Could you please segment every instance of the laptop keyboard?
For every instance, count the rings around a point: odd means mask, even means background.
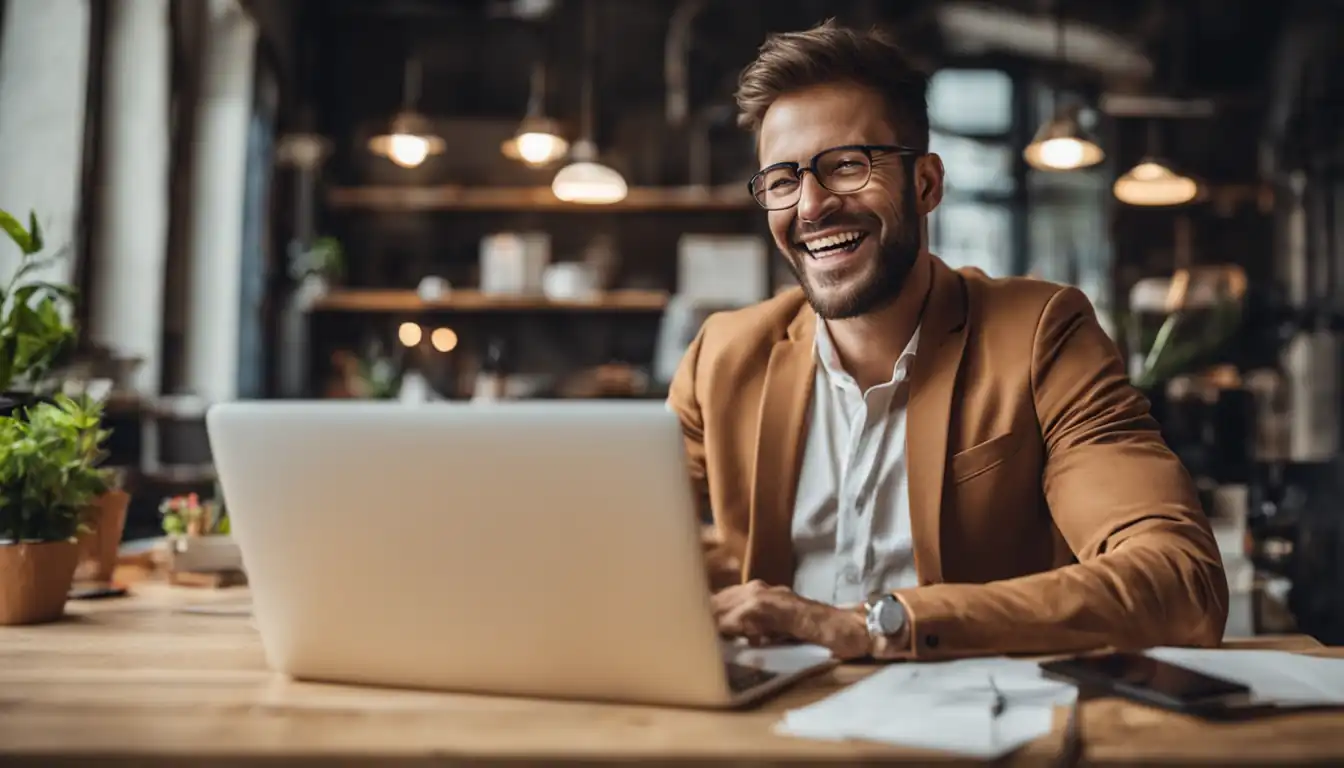
[[[725,668],[730,689],[733,693],[740,693],[761,685],[777,677],[779,673],[748,666],[726,662]]]

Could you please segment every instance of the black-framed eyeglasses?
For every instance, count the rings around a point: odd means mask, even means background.
[[[757,172],[748,183],[751,195],[761,207],[767,210],[784,210],[797,204],[801,196],[803,174],[810,171],[823,188],[835,194],[850,194],[862,190],[869,182],[876,155],[891,154],[907,156],[924,154],[921,150],[899,145],[846,145],[827,149],[816,154],[806,166],[791,161],[773,164]]]

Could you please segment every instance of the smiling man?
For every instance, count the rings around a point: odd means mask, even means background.
[[[711,559],[730,584],[712,598],[722,634],[761,642],[797,640],[828,645],[839,657],[916,658],[1220,643],[1229,598],[1220,556],[1189,476],[1163,441],[1142,395],[1129,384],[1119,355],[1083,294],[1071,287],[1022,278],[991,279],[976,270],[954,270],[927,250],[925,221],[943,197],[943,163],[930,151],[925,79],[884,35],[826,24],[808,31],[773,36],[742,75],[737,96],[742,124],[756,133],[760,171],[749,182],[779,250],[801,285],[761,304],[708,318],[685,355],[668,399],[683,425],[692,479],[714,520]]]

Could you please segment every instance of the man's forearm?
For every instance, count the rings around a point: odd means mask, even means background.
[[[1049,653],[1087,650],[1105,647],[1140,648],[1162,645],[1216,646],[1221,640],[1227,617],[1228,589],[1214,542],[1200,542],[1200,532],[1157,530],[1128,539],[1126,546],[1083,563],[1028,576],[982,585],[952,584],[931,585],[897,593],[907,606],[910,641],[906,654],[918,659],[1008,653]]]

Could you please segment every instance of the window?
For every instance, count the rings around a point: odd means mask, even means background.
[[[979,135],[1007,135],[1012,129],[1013,82],[1007,73],[996,70],[945,69],[936,73],[930,80],[928,96],[930,122],[942,131]]]
[[[1096,309],[1103,326],[1110,327],[1112,303],[1112,246],[1108,231],[1108,210],[1112,169],[1107,162],[1097,166],[1065,173],[1056,173],[1031,170],[1026,178],[1031,203],[1028,213],[1029,256],[1025,263],[1027,275],[1075,286],[1086,294]],[[1051,114],[1058,99],[1044,86],[1034,89],[1033,103],[1035,115],[1042,120]],[[1081,118],[1087,128],[1094,130],[1095,113],[1085,109]],[[1063,94],[1065,99],[1081,99],[1077,94]]]
[[[1019,223],[1013,214],[1021,187],[1018,168],[1019,149],[1014,142],[1014,82],[1008,74],[999,70],[948,69],[937,72],[930,80],[928,101],[931,127],[930,150],[942,158],[945,170],[944,200],[930,218],[930,248],[953,267],[976,267],[995,277],[1015,274],[1024,256],[1015,252]]]
[[[936,132],[931,134],[930,148],[942,158],[945,168],[945,191],[957,194],[964,193],[973,196],[983,193],[1009,195],[1015,191],[1016,183],[1014,167],[1017,155],[1012,146],[1004,143],[987,142],[946,133]]]
[[[1013,273],[1012,233],[1013,223],[1010,207],[1001,204],[959,200],[945,200],[939,207],[935,223],[930,233],[939,243],[935,251],[943,260],[955,267],[976,267],[993,276],[1005,276]]]

